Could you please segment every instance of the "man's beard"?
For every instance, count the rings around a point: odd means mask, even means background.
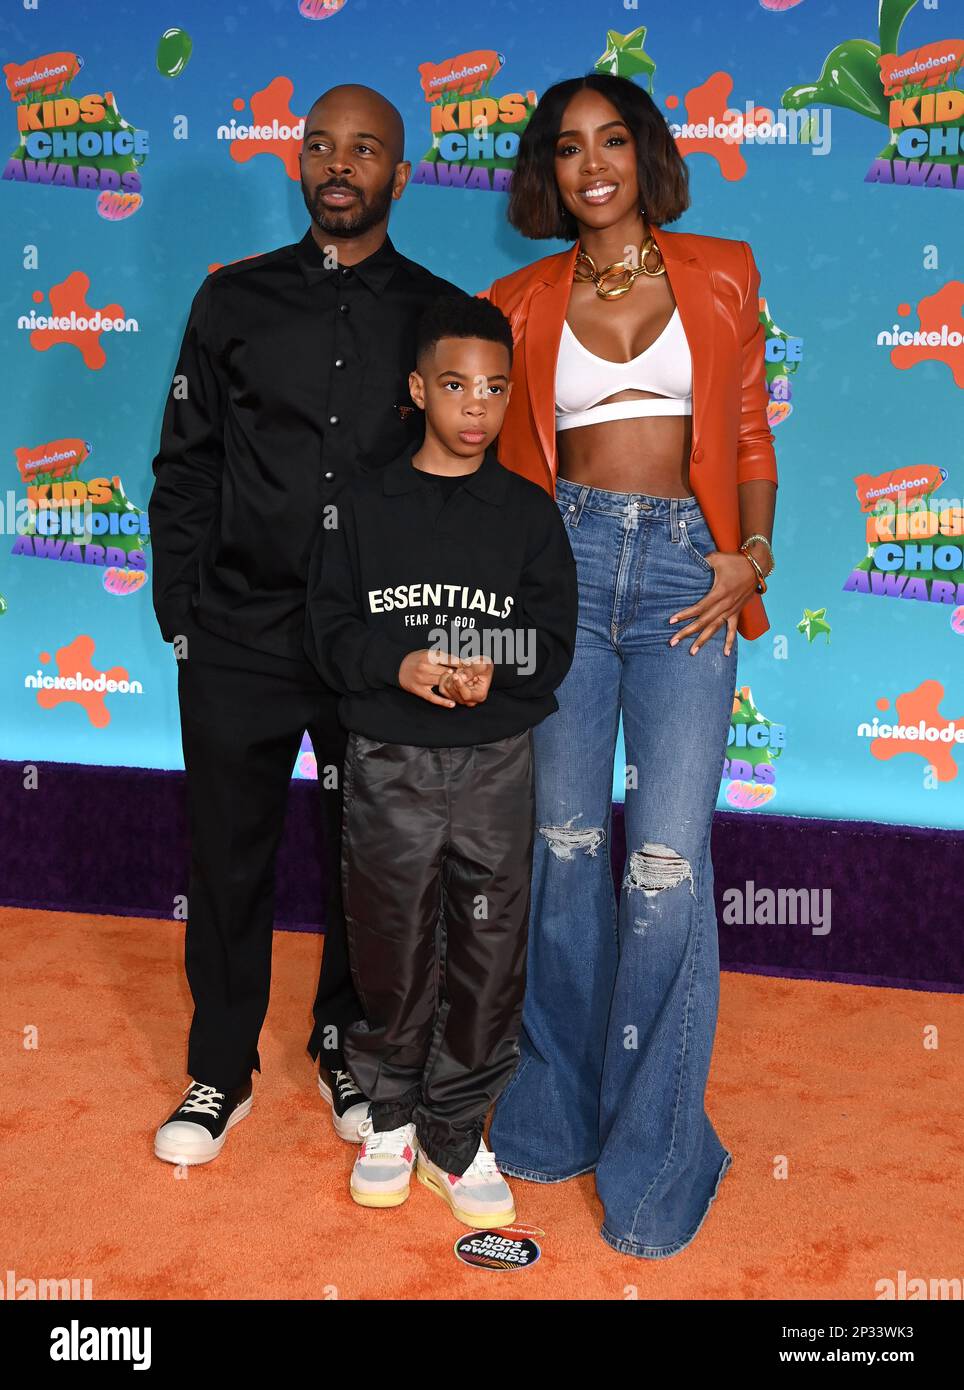
[[[360,236],[387,218],[391,203],[394,184],[394,174],[382,189],[378,190],[370,202],[366,201],[365,194],[354,185],[347,183],[339,184],[332,181],[318,187],[313,196],[309,192],[302,176],[301,185],[304,202],[311,218],[321,231],[328,235],[349,238]],[[353,212],[328,208],[321,202],[321,193],[332,187],[350,187],[356,193],[358,201]]]

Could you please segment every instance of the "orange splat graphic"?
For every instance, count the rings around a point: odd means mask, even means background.
[[[674,119],[680,125],[691,124],[696,125],[712,121],[735,125],[734,114],[742,120],[744,112],[729,113],[729,101],[733,86],[733,79],[727,72],[719,71],[707,78],[704,83],[687,91],[685,99],[686,116],[678,115]],[[681,155],[702,152],[711,155],[717,162],[722,177],[728,181],[735,181],[745,176],[747,168],[738,137],[713,135],[699,138],[680,135],[675,140]],[[753,119],[759,122],[772,113],[764,112],[763,108],[755,108]],[[672,97],[666,102],[669,107],[678,107],[678,98]]]
[[[917,310],[921,332],[933,331],[939,334],[946,323],[949,332],[964,333],[964,281],[950,281],[933,295],[922,298],[918,303]],[[956,346],[948,345],[931,346],[925,343],[895,346],[890,352],[891,362],[896,368],[905,370],[926,360],[943,362],[950,370],[956,385],[964,389],[964,341]],[[900,304],[897,311],[904,317],[911,313],[910,306]]]
[[[280,126],[294,127],[303,119],[292,112],[290,102],[293,95],[293,83],[288,77],[278,76],[251,98],[251,125],[269,126],[276,118]],[[289,177],[295,181],[300,181],[299,156],[302,140],[294,137],[286,140],[278,138],[233,140],[230,149],[232,159],[240,163],[246,162],[258,154],[266,153],[279,157]],[[241,109],[239,103],[235,102],[236,109]]]
[[[110,722],[110,715],[105,702],[105,692],[61,689],[50,689],[37,691],[37,701],[41,708],[48,710],[66,702],[78,703],[86,712],[92,727],[104,729]],[[73,677],[79,672],[81,676],[95,679],[102,673],[91,664],[96,641],[88,635],[79,635],[70,643],[56,651],[57,673],[62,677]],[[103,673],[108,680],[128,680],[128,670],[122,667],[114,667]],[[42,663],[46,663],[50,656],[42,651],[40,658]]]
[[[226,264],[237,264],[245,260],[254,258],[265,253],[263,252],[257,252],[225,263],[217,262],[209,263],[207,267],[208,273],[212,273],[216,270],[221,268]]]
[[[37,328],[30,333],[30,346],[40,353],[59,343],[65,343],[77,347],[88,369],[99,370],[106,363],[106,354],[100,340],[102,329],[82,329]],[[83,271],[74,271],[62,282],[50,288],[50,315],[69,316],[72,310],[79,317],[91,317],[96,311],[87,301],[86,297],[90,287],[90,278]],[[117,303],[100,307],[101,317],[124,318],[124,308]]]
[[[959,744],[938,740],[917,740],[878,737],[872,740],[869,751],[879,760],[887,760],[900,754],[911,753],[922,757],[928,765],[933,766],[939,783],[953,781],[959,772],[952,753]],[[913,691],[902,694],[894,701],[897,717],[893,722],[905,726],[918,726],[922,719],[926,728],[947,729],[952,722],[960,729],[962,722],[961,718],[945,719],[938,710],[945,693],[943,685],[937,680],[925,680]],[[881,698],[876,701],[877,709],[886,710],[888,702]]]

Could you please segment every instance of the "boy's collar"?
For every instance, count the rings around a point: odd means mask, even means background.
[[[498,461],[496,442],[486,448],[482,462],[477,470],[465,476],[462,486],[474,495],[495,505],[499,505],[504,499],[506,487],[506,470]],[[419,440],[410,444],[402,454],[383,469],[383,488],[386,495],[397,495],[413,490],[422,484],[420,472],[412,463],[413,456],[422,446],[423,441]]]

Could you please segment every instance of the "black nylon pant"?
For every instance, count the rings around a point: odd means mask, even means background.
[[[349,735],[345,762],[342,879],[351,968],[366,1020],[348,1028],[344,1055],[355,1081],[372,1100],[373,1129],[383,1132],[414,1120],[425,1154],[447,1171],[461,1175],[475,1157],[488,1111],[516,1068],[524,987],[534,825],[531,731],[494,742],[470,747],[428,748],[378,742],[357,734]]]
[[[308,731],[317,760],[327,895],[324,949],[308,1052],[326,1066],[343,1066],[343,1044],[348,1025],[362,1016],[348,962],[339,873],[342,775],[346,735],[337,718],[338,696],[324,685],[308,662],[272,657],[203,632],[185,619],[190,657],[177,663],[181,733],[187,785],[191,852],[184,964],[195,1007],[188,1043],[188,1074],[225,1091],[244,1084],[260,1063],[258,1041],[269,998],[277,852],[283,829],[290,780],[304,731]],[[333,785],[325,787],[324,768],[338,769]]]

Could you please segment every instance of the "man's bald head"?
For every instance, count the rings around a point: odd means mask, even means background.
[[[378,137],[396,164],[404,159],[404,122],[398,109],[382,94],[363,84],[345,83],[330,88],[313,103],[305,123],[306,136],[313,127],[324,126],[326,112],[330,115],[356,113],[358,118],[358,132]]]
[[[300,159],[302,192],[317,232],[328,238],[354,240],[379,232],[385,236],[391,203],[403,193],[412,169],[404,159],[404,126],[399,111],[381,93],[361,84],[340,84],[323,93],[312,106],[306,118]]]

